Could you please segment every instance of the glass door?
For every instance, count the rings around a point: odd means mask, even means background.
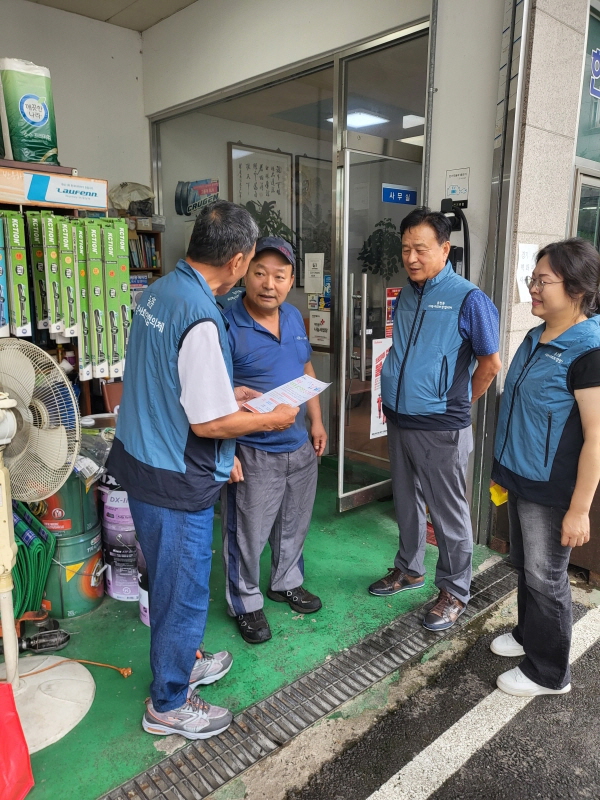
[[[391,493],[386,427],[379,388],[381,367],[391,343],[392,323],[396,297],[408,280],[402,262],[399,228],[402,220],[417,204],[421,182],[421,164],[347,149],[344,153],[344,191],[343,238],[340,289],[342,294],[341,369],[339,424],[339,450],[338,502],[340,512]]]
[[[428,52],[428,25],[415,27],[399,40],[349,55],[340,62],[338,93],[339,101],[337,137],[337,254],[336,297],[340,305],[336,318],[338,370],[337,401],[338,423],[338,507],[340,512],[391,494],[386,423],[379,390],[381,367],[391,343],[393,313],[396,299],[407,280],[401,257],[400,223],[421,201]]]

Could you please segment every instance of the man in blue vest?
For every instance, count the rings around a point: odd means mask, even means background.
[[[418,207],[401,222],[403,264],[410,278],[398,297],[394,321],[392,347],[384,363],[381,378],[383,410],[387,419],[388,441],[395,508],[401,537],[393,568],[368,589],[375,596],[388,596],[425,585],[426,506],[430,513],[439,549],[435,581],[440,596],[422,623],[429,631],[449,629],[464,611],[470,598],[472,535],[469,506],[466,497],[466,472],[472,445],[471,406],[487,389],[500,369],[498,312],[487,296],[473,284],[456,274],[449,260],[451,224],[443,214]]]
[[[245,477],[244,483],[233,483],[223,489],[221,501],[227,603],[230,615],[236,619],[242,638],[252,644],[267,642],[272,634],[263,610],[263,596],[259,588],[260,558],[268,540],[271,547],[271,574],[267,595],[272,601],[288,603],[296,613],[315,613],[321,608],[321,600],[303,587],[304,571],[303,548],[310,524],[317,483],[317,457],[323,454],[327,440],[318,397],[314,397],[302,406],[293,426],[283,432],[255,433],[238,438],[237,451]],[[289,243],[278,237],[259,238],[245,281],[246,291],[225,312],[229,327],[228,334],[232,353],[234,382],[264,393],[305,374],[316,377],[311,362],[311,350],[301,313],[285,300],[294,283],[295,256]],[[305,421],[305,410],[310,426],[310,441]]]
[[[225,201],[218,201],[199,212],[185,259],[178,262],[174,271],[148,287],[135,310],[128,350],[124,387],[115,438],[108,465],[109,472],[128,492],[130,509],[148,570],[151,632],[151,697],[142,720],[143,729],[157,735],[179,734],[190,739],[205,739],[226,729],[233,718],[227,709],[207,704],[196,692],[196,686],[214,683],[229,671],[233,658],[225,651],[212,655],[201,649],[207,615],[212,548],[214,505],[224,482],[244,480],[240,465],[234,457],[235,437],[257,431],[284,430],[292,425],[298,410],[282,404],[268,414],[253,414],[240,410],[240,405],[258,393],[243,387],[233,389],[232,366],[225,321],[214,297],[227,293],[245,274],[254,252],[258,230],[248,211]]]

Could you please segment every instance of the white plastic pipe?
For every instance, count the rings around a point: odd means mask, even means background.
[[[14,621],[14,610],[11,590],[0,592],[0,616],[2,627],[4,654],[7,680],[12,686],[15,693],[19,685],[18,662],[18,643]]]

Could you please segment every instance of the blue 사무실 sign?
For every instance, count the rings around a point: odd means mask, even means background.
[[[382,202],[387,203],[391,203],[411,205],[417,205],[417,190],[412,187],[382,183]]]

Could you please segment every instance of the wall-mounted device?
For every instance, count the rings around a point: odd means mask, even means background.
[[[452,231],[463,231],[463,241],[464,247],[451,246],[449,258],[454,267],[456,272],[460,274],[469,281],[470,279],[470,239],[468,222],[462,209],[450,198],[446,198],[441,201],[440,211],[449,218],[452,226]]]

